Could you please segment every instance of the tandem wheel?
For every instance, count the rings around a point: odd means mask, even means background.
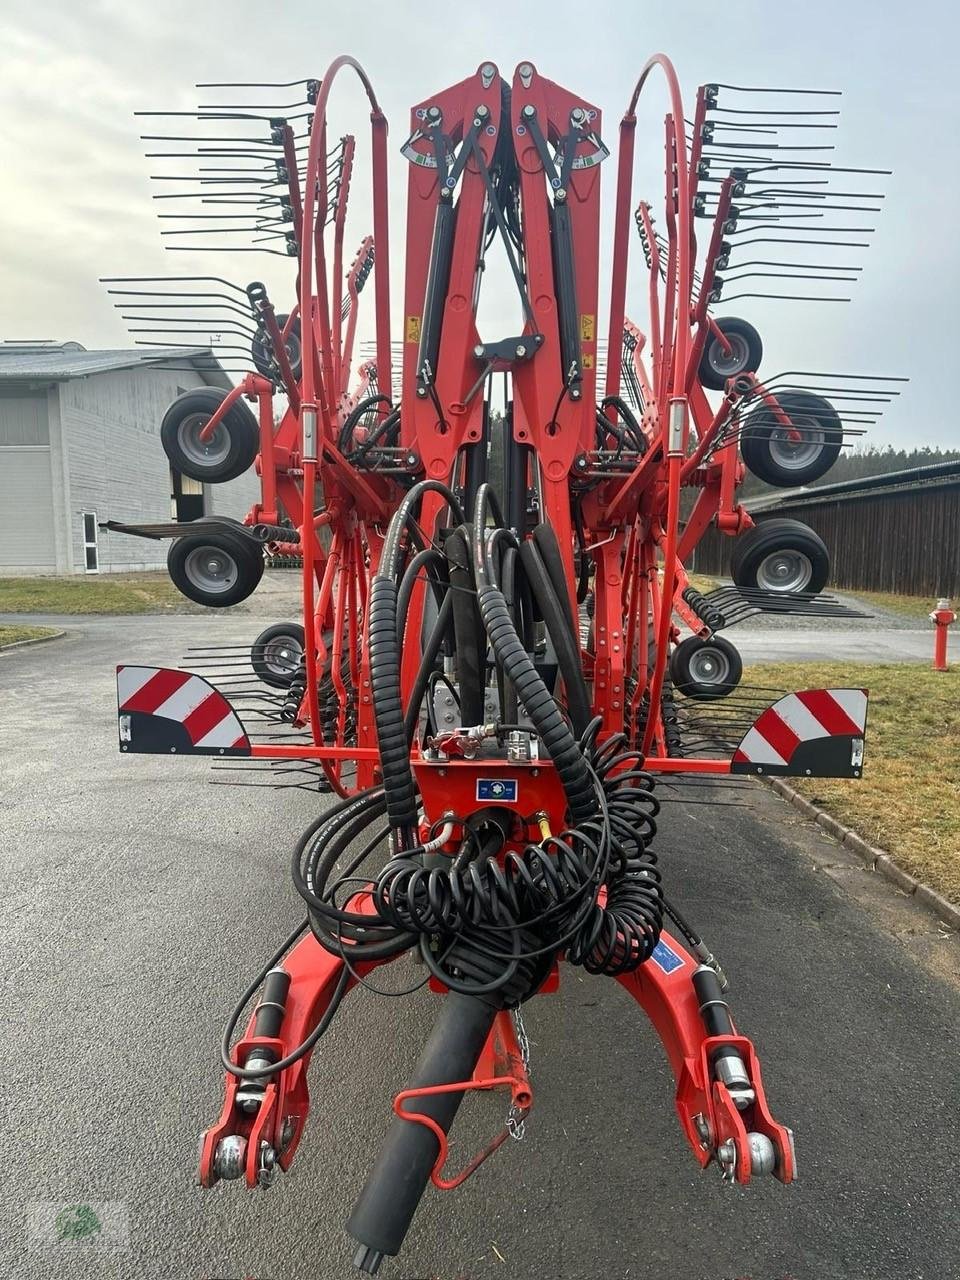
[[[160,433],[162,446],[173,468],[188,477],[205,483],[220,483],[237,478],[251,467],[259,451],[260,439],[258,422],[243,400],[233,403],[208,440],[201,439],[201,433],[227,394],[220,388],[206,387],[188,391],[179,396],[168,408],[162,420]]]
[[[261,580],[264,570],[263,550],[252,539],[219,531],[182,536],[173,542],[168,553],[167,566],[172,581],[181,593],[196,603],[209,607],[225,607],[237,604],[252,594]]]
[[[826,545],[816,532],[801,522],[783,518],[763,521],[736,539],[731,556],[731,574],[736,586],[776,593],[819,593],[827,583],[830,570],[830,558]]]
[[[669,669],[671,680],[677,692],[694,700],[711,700],[725,697],[734,691],[742,677],[742,660],[736,648],[725,638],[715,635],[706,639],[696,636],[688,637],[678,644],[671,655]]]

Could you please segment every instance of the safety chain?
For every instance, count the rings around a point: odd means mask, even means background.
[[[524,1072],[529,1075],[530,1047],[520,1009],[513,1010],[513,1019],[517,1040],[520,1050]],[[507,1117],[506,1126],[511,1138],[517,1141],[522,1141],[525,1135],[525,1121],[524,1114],[515,1104],[511,1104]]]

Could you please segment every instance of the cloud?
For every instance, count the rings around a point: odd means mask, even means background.
[[[762,0],[732,0],[720,8],[686,0],[655,0],[643,6],[642,22],[613,0],[506,3],[445,7],[441,22],[412,0],[371,0],[358,19],[356,7],[291,0],[266,6],[251,0],[170,1],[162,6],[7,0],[0,22],[0,165],[5,175],[5,199],[0,210],[0,328],[6,336],[75,337],[90,346],[122,344],[125,332],[96,278],[106,274],[223,273],[239,282],[263,277],[284,310],[292,300],[294,264],[261,255],[164,254],[156,214],[177,206],[155,200],[149,173],[186,171],[176,157],[145,161],[144,151],[178,148],[140,143],[139,134],[190,131],[191,121],[134,118],[137,109],[191,110],[202,96],[192,86],[201,80],[287,80],[321,73],[330,56],[347,49],[366,64],[391,123],[392,289],[395,316],[401,312],[406,166],[398,154],[412,103],[471,72],[488,55],[508,77],[519,59],[532,56],[542,73],[591,97],[603,108],[605,140],[615,148],[618,119],[643,60],[657,46],[673,54],[689,97],[699,80],[845,87],[839,155],[849,164],[890,163],[896,172],[855,302],[847,307],[808,307],[746,300],[732,305],[761,327],[772,367],[907,372],[915,381],[874,439],[907,438],[959,444],[960,432],[944,407],[943,381],[954,360],[953,298],[960,273],[960,254],[952,224],[959,183],[935,145],[944,121],[956,119],[958,90],[951,63],[959,19],[946,2],[927,6],[939,40],[930,43],[927,23],[882,23],[869,0],[808,0],[802,24]],[[331,106],[331,134],[356,130],[359,162],[348,250],[370,229],[366,112],[358,90],[345,80]],[[661,200],[663,89],[652,84],[640,107],[636,190]],[[508,279],[491,270],[482,312],[494,338],[518,313]],[[606,311],[609,229],[615,165],[606,164],[600,316]],[[644,323],[645,285],[638,270],[631,276],[631,311]]]

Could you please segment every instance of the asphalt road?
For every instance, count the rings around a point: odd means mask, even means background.
[[[932,660],[934,640],[932,625],[925,629],[889,624],[889,616],[881,620],[849,620],[840,625],[809,619],[768,618],[738,626],[727,633],[746,662],[840,661],[879,663]],[[181,616],[149,617],[83,617],[48,614],[0,614],[0,624],[48,625],[93,635],[139,635],[145,627],[155,630],[169,648],[184,623],[198,620]],[[258,621],[231,611],[206,620],[214,636],[229,634],[252,639],[267,622],[295,616],[294,608],[285,608],[285,600]],[[951,637],[951,656],[960,639]],[[789,628],[781,624],[789,620]]]
[[[233,1184],[202,1193],[193,1184],[198,1133],[218,1114],[222,1095],[217,1045],[223,1020],[249,976],[299,918],[299,901],[289,881],[288,851],[318,806],[311,794],[211,786],[206,762],[117,754],[113,666],[118,659],[174,664],[188,643],[250,639],[249,617],[85,619],[70,638],[0,656],[0,829],[5,891],[0,902],[4,974],[0,1133],[7,1182],[0,1203],[0,1273],[20,1278],[335,1280],[353,1275],[343,1225],[388,1122],[390,1102],[427,1035],[434,996],[387,1000],[355,991],[314,1058],[312,1119],[292,1172],[268,1192],[248,1193]],[[960,1276],[956,1155],[960,1142],[960,942],[758,783],[745,790],[662,793],[666,803],[657,846],[669,891],[702,930],[731,975],[734,1015],[759,1048],[773,1112],[796,1130],[801,1181],[787,1189],[770,1178],[745,1189],[722,1186],[715,1168],[701,1174],[679,1133],[666,1061],[650,1027],[613,982],[567,970],[560,995],[535,1000],[527,1013],[536,1104],[523,1144],[510,1143],[456,1193],[428,1192],[400,1260],[383,1267],[384,1280],[666,1280],[909,1280]],[[83,1244],[31,1245],[23,1225],[31,1203],[43,1200],[68,1203],[122,1202],[130,1221],[129,1250],[91,1253]],[[454,1131],[466,1153],[500,1122],[500,1111],[481,1108]],[[413,972],[406,961],[388,979],[401,986]]]

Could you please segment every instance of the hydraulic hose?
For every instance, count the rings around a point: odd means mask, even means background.
[[[533,530],[532,540],[544,565],[570,631],[576,637],[578,633],[577,622],[569,595],[562,554],[556,535],[552,527],[546,524],[540,524]]]
[[[506,599],[497,587],[478,586],[477,596],[483,625],[492,645],[496,660],[516,688],[518,696],[556,767],[575,823],[585,820],[594,812],[593,786],[587,766],[570,727],[521,643],[510,617]]]
[[[442,494],[456,518],[462,520],[462,508],[448,487],[435,480],[423,480],[410,489],[391,518],[383,545],[379,569],[370,587],[368,635],[373,706],[389,819],[397,847],[403,849],[412,847],[417,819],[417,790],[411,767],[402,705],[400,679],[400,641],[398,637],[398,589],[396,581],[400,566],[403,535],[425,493],[432,491]]]
[[[477,587],[477,601],[484,627],[493,649],[496,662],[515,686],[518,697],[535,727],[556,767],[575,822],[585,820],[595,811],[594,788],[584,756],[564,716],[538,673],[511,620],[509,606],[499,586],[494,585],[495,571],[488,551],[486,534],[488,513],[492,511],[500,529],[503,525],[498,505],[489,485],[482,485],[478,491],[474,508],[472,558]]]
[[[467,539],[459,528],[451,533],[445,541],[445,549],[449,562],[450,585],[453,596],[453,616],[462,723],[466,725],[478,725],[485,721],[484,693],[486,669],[486,648],[482,641],[482,628],[473,593],[474,582],[470,567],[470,557]]]
[[[462,523],[464,516],[459,502],[449,488],[439,481],[428,479],[417,483],[407,492],[391,518],[382,550],[378,575],[395,579],[399,571],[402,535],[425,493],[430,491],[440,493],[445,499],[450,508],[454,523]]]
[[[427,689],[436,658],[448,630],[455,598],[454,591],[448,591],[441,605],[435,624],[424,649],[421,661],[404,717],[405,734],[408,748],[412,743],[419,719],[420,708]]]
[[[408,611],[414,589],[422,571],[426,574],[438,606],[442,605],[446,587],[447,569],[447,561],[441,553],[432,548],[425,548],[414,556],[406,568],[398,590],[398,613],[397,624],[398,636],[402,649]]]
[[[503,589],[508,604],[511,620],[517,633],[521,634],[521,616],[522,608],[517,587],[517,573],[518,551],[514,546],[508,546],[504,552],[501,568]],[[519,702],[515,685],[505,674],[499,673],[502,677],[502,700],[503,720],[507,723],[517,723]]]
[[[535,543],[529,540],[520,545],[520,559],[556,653],[567,694],[567,708],[575,735],[579,737],[585,729],[591,717],[590,700],[580,658],[579,645],[572,631],[569,614],[558,597],[549,573]]]
[[[338,450],[343,454],[347,453],[352,441],[352,435],[355,428],[366,414],[381,404],[388,405],[392,412],[393,404],[389,397],[383,394],[373,394],[360,401],[346,418],[343,423],[338,436]]]

